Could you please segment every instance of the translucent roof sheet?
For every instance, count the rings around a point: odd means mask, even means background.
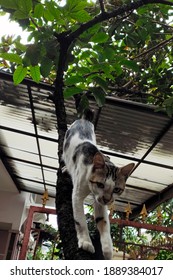
[[[166,114],[160,112],[156,113],[154,107],[149,106],[122,100],[111,97],[107,97],[105,106],[99,111],[93,99],[90,100],[91,107],[95,110],[95,118],[97,142],[101,150],[110,157],[113,162],[118,166],[122,166],[131,162],[135,163],[136,167],[127,182],[127,186],[125,191],[120,197],[116,203],[116,209],[123,212],[127,203],[130,202],[135,212],[140,210],[144,202],[149,209],[152,209],[165,200],[173,197],[173,120],[169,118]],[[24,80],[22,84],[18,86],[14,86],[10,75],[0,72],[0,153],[2,161],[18,189],[39,194],[43,194],[45,185],[48,190],[50,196],[55,197],[56,193],[56,186],[58,163],[58,152],[56,121],[56,117],[53,103],[49,97],[54,88],[45,84],[36,84],[28,80]],[[66,101],[67,121],[69,125],[76,119],[76,112],[73,98]],[[88,203],[92,203],[92,197],[88,197]]]

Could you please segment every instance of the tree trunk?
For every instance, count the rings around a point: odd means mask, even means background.
[[[58,222],[58,226],[60,234],[60,238],[62,242],[64,257],[65,259],[70,260],[86,260],[93,259],[94,255],[90,253],[78,248],[77,239],[74,221],[73,217],[72,202],[72,188],[73,188],[71,179],[67,172],[64,173],[63,174],[59,168],[58,173],[57,185],[56,200],[57,218]]]
[[[55,91],[53,97],[57,119],[58,137],[58,146],[59,168],[57,174],[56,199],[56,206],[58,227],[60,234],[60,238],[62,242],[64,257],[69,260],[92,259],[93,255],[83,250],[78,248],[75,226],[73,217],[72,202],[72,188],[73,188],[71,179],[68,172],[62,173],[63,161],[62,163],[63,143],[65,133],[67,129],[66,112],[64,103],[63,88],[63,81],[65,65],[67,57],[68,49],[70,44],[66,38],[62,36],[62,38],[59,38],[60,48],[59,60],[56,80],[55,83]]]
[[[60,234],[60,238],[62,242],[64,258],[68,260],[83,260],[98,259],[98,255],[90,253],[78,248],[77,238],[76,233],[73,215],[72,204],[72,193],[73,187],[70,175],[66,172],[62,173],[62,168],[64,164],[62,160],[63,144],[65,133],[67,128],[66,117],[66,113],[64,104],[62,83],[58,82],[57,85],[58,89],[58,93],[55,92],[54,96],[54,100],[56,111],[58,127],[58,148],[59,164],[59,168],[57,174],[56,197],[56,206],[58,227]],[[98,242],[96,242],[97,246],[101,251],[101,246],[98,247]],[[96,251],[99,250],[95,247]]]

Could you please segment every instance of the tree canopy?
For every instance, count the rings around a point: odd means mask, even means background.
[[[22,28],[30,33],[27,46],[20,43],[21,37],[3,37],[0,48],[1,69],[14,72],[14,84],[20,83],[24,77],[29,76],[36,82],[43,81],[54,83],[61,58],[61,51],[63,47],[65,60],[63,68],[64,97],[68,98],[75,94],[82,93],[82,105],[87,106],[87,93],[91,93],[95,98],[99,106],[103,105],[105,97],[107,94],[158,105],[166,108],[168,115],[172,114],[173,103],[172,68],[172,31],[173,1],[139,1],[117,0],[107,1],[67,0],[63,6],[61,1],[41,0],[0,0],[1,10],[10,14],[10,19],[18,22]]]

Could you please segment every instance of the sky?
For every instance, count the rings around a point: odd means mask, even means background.
[[[26,44],[27,42],[27,35],[26,31],[23,31],[21,27],[15,22],[13,21],[9,21],[9,16],[7,15],[3,15],[5,16],[0,16],[0,38],[4,35],[16,35],[16,38],[19,35],[21,35],[22,39],[21,43]],[[61,6],[63,6],[65,4],[66,0],[61,0]],[[95,2],[95,0],[91,0],[94,2]]]
[[[0,32],[0,38],[4,35],[15,35],[17,37],[19,35],[22,37],[22,41],[21,42],[25,44],[26,42],[27,44],[27,36],[28,36],[25,30],[24,32],[21,27],[15,22],[13,21],[9,21],[9,16],[7,15],[3,15],[5,16],[0,16],[0,27],[1,25]]]
[[[4,35],[15,35],[17,37],[19,34],[22,38],[21,43],[26,44],[27,42],[27,35],[26,31],[23,31],[21,27],[14,21],[9,21],[9,17],[7,14],[3,16],[0,16],[0,38]],[[66,0],[61,0],[61,6],[63,6],[65,4]]]

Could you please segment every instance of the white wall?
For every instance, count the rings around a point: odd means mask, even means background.
[[[28,205],[28,201],[30,200],[30,194],[25,192],[17,193],[10,192],[6,192],[0,191],[0,222],[3,223],[11,223],[12,225],[12,230],[19,230],[21,225],[27,216],[27,212],[26,205]]]

